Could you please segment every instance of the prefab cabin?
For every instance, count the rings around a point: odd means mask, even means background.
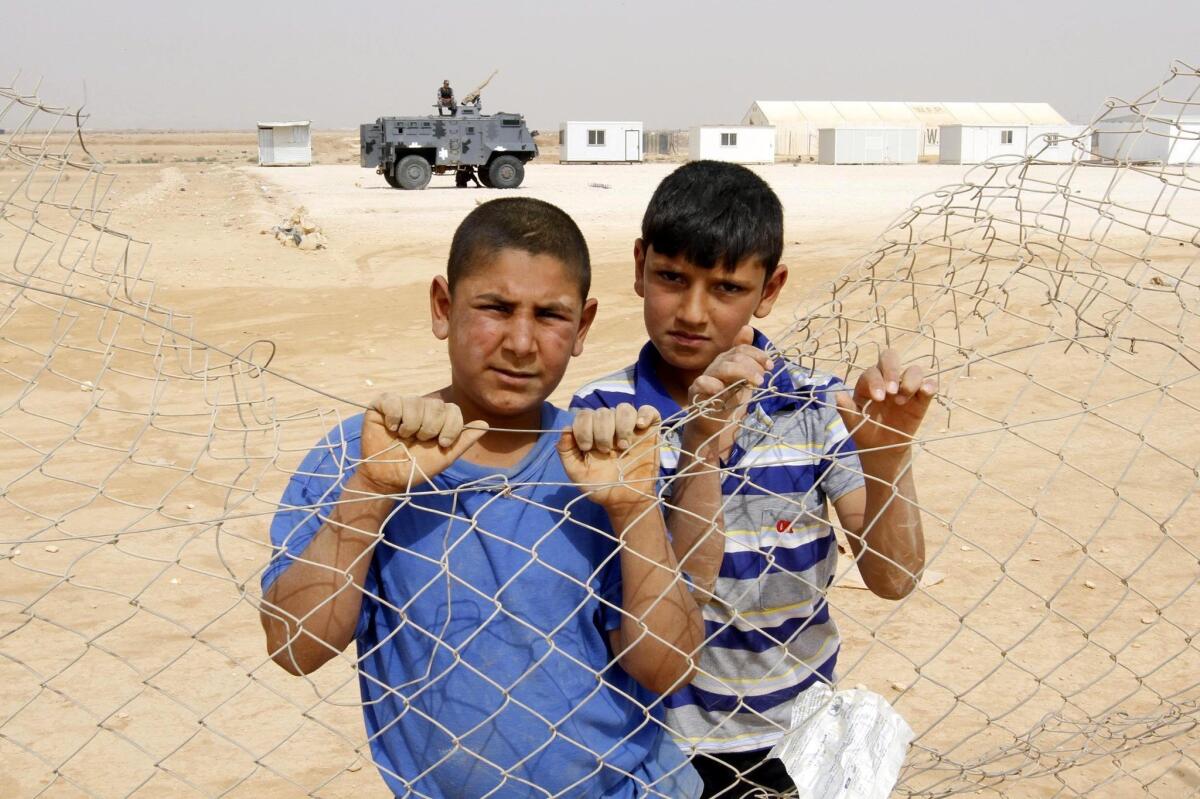
[[[1007,155],[1025,157],[1028,141],[1028,127],[1009,125],[945,125],[940,127],[939,164],[970,164],[981,163],[991,158]]]
[[[824,128],[819,130],[818,162],[826,165],[845,164],[917,164],[921,149],[921,129],[916,126],[906,127],[850,127]]]
[[[691,128],[689,142],[689,157],[693,160],[714,160],[745,164],[774,162],[776,141],[774,128],[767,126],[733,125],[711,125]]]
[[[259,153],[258,165],[265,166],[311,165],[312,159],[310,121],[297,121],[293,122],[257,122]]]
[[[613,122],[566,121],[559,126],[560,163],[634,163],[643,161],[642,147],[643,126],[641,122]]]

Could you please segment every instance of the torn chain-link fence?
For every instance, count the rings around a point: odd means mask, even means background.
[[[921,198],[831,284],[799,308],[776,348],[802,369],[848,377],[889,346],[939,377],[940,393],[913,448],[929,562],[918,589],[898,603],[883,603],[864,592],[848,547],[827,587],[782,568],[772,573],[841,629],[836,684],[866,686],[886,696],[916,734],[896,789],[901,795],[944,796],[990,789],[1001,795],[1194,795],[1200,791],[1200,588],[1200,255],[1200,72],[1177,62],[1161,85],[1131,103],[1112,101],[1072,145],[1071,163],[1004,157],[972,168],[962,182]],[[0,794],[7,796],[367,796],[383,792],[363,727],[358,656],[352,648],[307,678],[287,676],[263,651],[259,578],[276,551],[265,534],[284,487],[314,442],[361,409],[270,370],[271,342],[225,352],[195,338],[191,319],[158,304],[147,264],[149,248],[110,219],[112,175],[89,154],[78,116],[9,87],[0,94],[0,452]],[[799,658],[789,645],[804,629],[780,632],[753,586],[732,603],[711,603],[704,611],[710,648],[730,630],[767,637],[773,647],[736,681],[716,674],[702,653],[694,686],[740,698],[735,708],[706,716],[719,734],[721,712],[749,712],[777,724],[761,700],[797,672],[812,675],[821,657]],[[814,523],[813,509],[794,493],[759,486],[776,500],[758,528],[729,530],[727,551],[751,552],[769,567],[787,559],[793,524]],[[812,461],[814,454],[759,430],[758,446],[782,460]],[[527,671],[504,682],[460,657],[509,702]],[[456,581],[449,560],[432,559],[431,591]],[[509,784],[495,795],[550,795],[535,784]],[[463,518],[466,534],[502,541],[506,535]],[[706,735],[670,728],[685,746],[703,750]],[[724,477],[751,482],[750,470],[735,462]],[[647,724],[667,724],[656,707],[647,707]],[[496,614],[508,614],[503,591],[492,597]],[[529,486],[509,484],[502,490],[518,499]],[[470,737],[451,737],[471,757]]]

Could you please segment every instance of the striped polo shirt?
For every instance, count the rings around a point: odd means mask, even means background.
[[[693,682],[665,700],[669,728],[685,751],[750,751],[772,746],[790,724],[791,700],[816,681],[832,681],[841,640],[824,596],[837,570],[837,545],[828,517],[828,503],[864,485],[859,461],[830,391],[844,385],[835,377],[806,370],[777,356],[775,366],[749,407],[723,469],[722,488],[726,543],[712,601],[703,607],[706,641]],[[679,455],[682,409],[668,394],[656,373],[657,351],[648,342],[634,365],[588,384],[573,397],[572,408],[611,408],[623,402],[654,405],[663,416],[662,499],[669,506],[671,485]],[[767,338],[756,331],[754,346],[775,352]]]

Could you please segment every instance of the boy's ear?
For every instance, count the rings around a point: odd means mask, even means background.
[[[644,269],[647,252],[642,238],[636,238],[634,245],[634,253],[635,270],[634,285],[635,291],[639,297],[645,298],[644,287]]]
[[[786,265],[780,263],[764,286],[762,294],[754,312],[754,316],[760,318],[768,316],[779,296],[781,291],[787,280],[788,272]]]
[[[582,354],[584,342],[597,313],[598,307],[598,300],[591,298],[585,301],[580,318],[580,324],[575,339],[572,351],[572,356],[578,356]]]
[[[430,288],[431,329],[435,337],[440,340],[448,339],[450,324],[451,295],[447,280],[444,276],[438,275],[433,278]]]

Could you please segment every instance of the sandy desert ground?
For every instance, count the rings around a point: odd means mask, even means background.
[[[300,453],[334,418],[310,409],[355,410],[306,388],[360,403],[382,390],[426,391],[445,382],[444,346],[429,334],[426,287],[442,268],[452,230],[470,209],[499,192],[456,188],[443,176],[422,192],[398,192],[358,165],[353,132],[317,134],[318,164],[307,168],[261,168],[251,164],[254,140],[241,134],[107,134],[89,138],[89,147],[119,177],[103,203],[114,212],[108,226],[153,244],[145,268],[157,305],[194,317],[194,337],[228,353],[265,339],[276,346],[270,369],[295,381],[271,379],[267,399],[241,410],[288,421],[269,444],[191,410],[202,388],[182,378],[154,402],[164,418],[146,429],[105,413],[93,430],[107,442],[135,442],[145,472],[123,469],[96,490],[83,478],[65,482],[52,468],[22,471],[61,441],[57,423],[30,422],[32,410],[0,416],[10,456],[0,472],[7,494],[0,582],[0,796],[383,796],[365,752],[352,669],[333,663],[309,681],[289,678],[265,659],[252,600],[264,559],[265,513]],[[1071,377],[1078,355],[1056,348],[1036,362],[1005,355],[946,381],[954,400],[928,419],[929,443],[919,462],[935,581],[902,605],[891,605],[846,585],[835,588],[832,601],[847,639],[841,678],[889,696],[922,737],[923,791],[970,790],[996,796],[1054,796],[1100,784],[1091,795],[1124,796],[1142,780],[1156,796],[1186,795],[1200,789],[1195,725],[1200,507],[1195,499],[1200,397],[1178,358],[1131,362],[1110,351],[1082,389]],[[832,283],[917,197],[962,180],[965,166],[822,167],[779,164],[754,168],[778,191],[786,210],[785,260],[793,275],[777,312],[761,326],[770,335],[784,335],[809,309],[828,306]],[[674,165],[564,166],[546,161],[532,164],[518,193],[555,202],[576,217],[590,244],[601,316],[554,399],[563,403],[575,386],[633,360],[642,342],[640,304],[632,288],[631,250],[646,200]],[[52,417],[94,392],[58,375],[101,355],[70,347],[47,359],[12,343],[53,336],[69,346],[75,339],[25,308],[4,327],[5,404],[36,382]],[[1020,349],[1058,322],[1041,316],[1044,296],[1017,286],[1009,292],[1014,313],[976,336]],[[1180,308],[1151,298],[1133,329],[1144,339],[1172,329],[1194,351],[1198,333],[1193,292]],[[131,347],[108,353],[107,396],[136,409],[144,399],[123,381],[149,363],[172,374],[172,359]],[[326,249],[303,251],[281,245],[268,231],[302,205],[327,239]],[[91,422],[81,422],[56,462],[102,473],[113,454],[86,444]],[[1156,254],[1156,269],[1185,288],[1194,254],[1191,250]],[[239,483],[229,464],[261,444],[267,465],[252,483]],[[1077,414],[1076,394],[1119,405],[1127,424]],[[1129,714],[1081,739],[1071,722],[1115,706]],[[1139,394],[1148,362],[1173,393]],[[1176,197],[1174,216],[1200,224],[1200,202]],[[0,194],[20,181],[21,165],[3,161]],[[1102,195],[1107,176],[1096,173],[1073,185]],[[1060,760],[1090,762],[1060,778],[1046,775]],[[1173,694],[1173,724],[1160,723],[1158,697]],[[84,314],[80,342],[110,323]],[[215,369],[211,383],[226,393],[241,384]],[[1103,784],[1119,762],[1139,777]],[[54,357],[57,374],[31,376],[33,366]],[[1159,747],[1128,750],[1125,740],[1137,734]],[[1062,463],[1087,463],[1092,476],[1059,470]],[[143,528],[149,531],[117,539],[102,532]],[[1019,769],[1026,780],[1000,782],[1006,769]],[[1027,438],[1008,425],[1037,421]],[[232,510],[239,518],[219,529],[213,522]],[[0,239],[3,260],[21,259]],[[1135,199],[1155,202],[1148,186]],[[925,354],[915,336],[909,353]]]

